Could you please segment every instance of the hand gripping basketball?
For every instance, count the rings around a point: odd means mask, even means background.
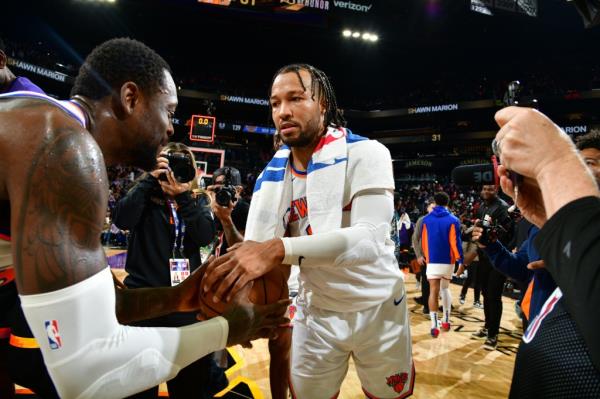
[[[232,302],[226,311],[223,316],[229,322],[229,330],[227,346],[246,343],[259,338],[275,339],[277,336],[277,328],[282,325],[289,323],[289,319],[283,316],[291,303],[289,299],[278,300],[278,302],[266,305],[258,305],[254,304],[247,299],[250,293],[251,285],[250,283],[235,295]]]

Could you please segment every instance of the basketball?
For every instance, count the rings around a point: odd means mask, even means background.
[[[288,293],[287,280],[284,271],[281,267],[277,267],[265,275],[258,278],[253,281],[253,285],[248,298],[254,304],[264,305],[276,302],[281,299],[288,299]],[[214,293],[211,289],[205,293],[201,293],[200,298],[203,316],[207,319],[221,315],[229,307],[229,302],[213,302]]]

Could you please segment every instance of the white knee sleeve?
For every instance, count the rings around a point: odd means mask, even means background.
[[[41,348],[45,363],[61,398],[121,398],[149,388],[174,377],[181,368],[210,353],[225,348],[228,334],[228,322],[221,317],[179,328],[147,328],[123,326],[118,323],[115,312],[115,295],[110,270],[106,268],[92,277],[64,289],[41,294],[20,296],[22,307],[28,323]]]

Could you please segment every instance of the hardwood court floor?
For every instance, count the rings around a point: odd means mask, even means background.
[[[451,332],[441,332],[437,340],[430,337],[430,316],[422,314],[422,307],[416,304],[412,298],[421,294],[415,290],[414,275],[407,275],[407,285],[415,365],[417,374],[413,398],[506,398],[509,392],[516,353],[521,336],[521,323],[514,310],[514,299],[503,298],[504,307],[498,349],[494,351],[488,351],[482,347],[484,341],[472,340],[469,336],[483,325],[483,309],[472,308],[473,290],[469,290],[466,305],[459,305],[458,299],[460,287],[451,283],[454,309],[451,319],[452,327]],[[254,341],[254,348],[250,350],[239,347],[234,348],[245,362],[240,374],[256,382],[265,398],[270,398],[268,375],[269,358],[266,340]],[[363,399],[364,396],[352,361],[349,371],[342,385],[339,399]]]
[[[464,305],[458,304],[459,286],[451,284],[454,308],[451,319],[452,329],[448,332],[441,332],[437,340],[430,337],[430,316],[422,314],[422,307],[416,304],[413,299],[421,294],[415,290],[414,274],[406,276],[413,346],[413,353],[417,375],[413,397],[418,399],[423,398],[506,398],[509,392],[516,352],[521,336],[521,323],[514,311],[514,300],[503,297],[504,307],[498,349],[494,351],[485,350],[482,346],[484,341],[472,340],[469,336],[483,325],[483,310],[472,307],[473,293],[471,288],[467,295],[468,302]],[[252,349],[244,349],[240,345],[230,349],[239,364],[228,372],[229,382],[242,379],[251,385],[256,399],[270,398],[268,374],[269,359],[266,339],[254,341]],[[349,371],[342,385],[339,399],[363,399],[364,397],[352,360],[351,359]],[[161,384],[161,396],[166,396],[166,385]],[[117,269],[118,278],[124,278],[125,272]]]

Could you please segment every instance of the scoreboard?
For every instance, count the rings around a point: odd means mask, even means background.
[[[189,137],[191,141],[200,142],[207,142],[211,143],[214,141],[214,137],[216,122],[216,118],[212,116],[196,115],[192,115],[190,126]]]

